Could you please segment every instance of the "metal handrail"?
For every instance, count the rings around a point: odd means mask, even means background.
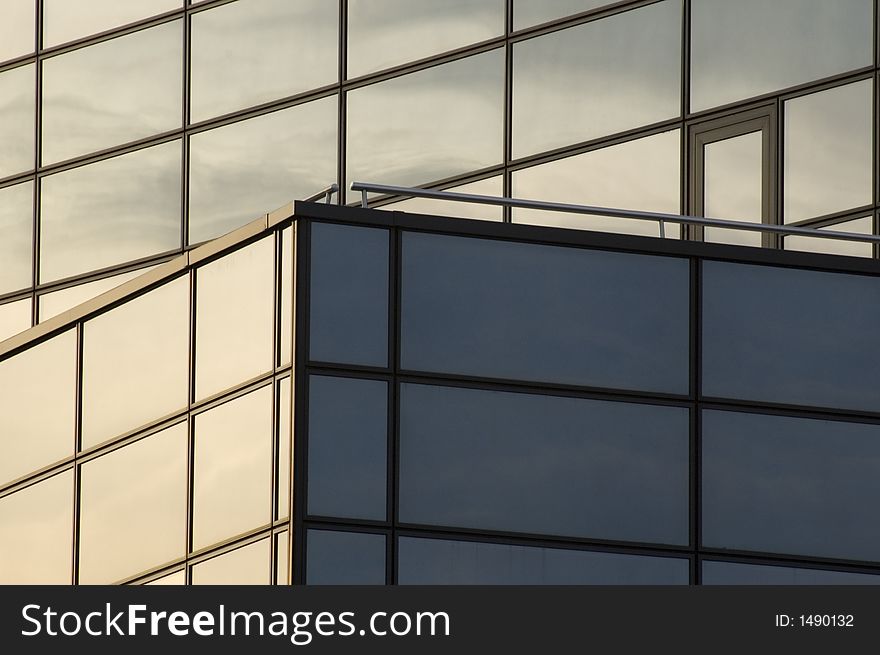
[[[324,197],[326,204],[331,204],[332,194],[339,192],[338,184],[334,183],[324,189],[304,199],[305,202],[315,202]]]
[[[471,203],[589,215],[598,215],[625,219],[658,222],[660,227],[660,236],[665,236],[664,222],[672,223],[769,233],[785,235],[802,236],[880,244],[880,236],[834,231],[820,231],[815,228],[811,228],[740,222],[731,220],[593,206],[500,197],[360,182],[352,182],[351,187],[352,191],[361,192],[363,207],[368,207],[367,193],[381,193],[391,195],[401,195]]]

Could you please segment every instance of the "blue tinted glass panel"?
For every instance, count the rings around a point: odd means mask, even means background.
[[[387,363],[388,336],[389,236],[387,230],[313,223],[311,246],[310,353],[312,360],[385,367]]]
[[[306,583],[318,585],[385,585],[385,567],[386,539],[384,535],[361,533],[354,533],[320,530],[307,530],[307,564]]]
[[[311,376],[309,392],[308,497],[309,513],[315,515],[367,519],[384,520],[386,513],[387,414],[387,383],[380,381],[319,376]]]
[[[688,264],[687,260],[480,239],[406,233],[403,242],[402,319],[402,364],[405,369],[582,385],[627,388],[685,394],[688,389]]]
[[[689,584],[689,560],[681,558],[666,558],[485,543],[401,537],[399,541],[398,570],[398,583],[403,584],[434,585],[449,584],[514,585],[620,585]]]
[[[873,585],[880,584],[880,576],[848,572],[766,565],[759,565],[714,561],[704,561],[702,565],[702,584],[707,585]]]
[[[680,408],[445,387],[405,384],[401,388],[400,449],[400,522],[595,538],[679,544],[688,542],[688,411]]]
[[[880,560],[880,524],[877,520],[876,500],[880,495],[880,426],[798,418],[706,410],[703,415],[702,529],[704,546],[812,556],[873,560]]]
[[[703,394],[709,396],[880,411],[880,388],[877,384],[877,372],[880,368],[880,351],[877,347],[878,326],[880,322],[880,278],[784,268],[709,262],[704,262],[703,271]]]

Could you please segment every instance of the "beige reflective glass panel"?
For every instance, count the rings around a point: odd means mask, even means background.
[[[0,0],[0,14],[3,18],[0,22],[0,62],[34,52],[35,46],[35,0]]]
[[[503,50],[498,49],[351,91],[348,95],[348,127],[347,182],[368,181],[380,183],[410,185],[422,184],[501,163],[504,65]]]
[[[85,449],[186,407],[187,401],[189,361],[189,276],[183,276],[85,323],[83,336],[82,448]]]
[[[680,131],[674,130],[512,172],[513,196],[520,198],[552,201],[557,202],[679,214]],[[621,233],[660,236],[659,224],[654,222],[514,208],[512,216],[514,222]],[[679,226],[668,222],[665,227],[666,237],[679,235]]]
[[[67,471],[8,496],[0,498],[0,584],[71,584],[71,573],[73,524],[73,471]]]
[[[790,100],[785,102],[784,185],[784,216],[787,223],[870,204],[872,200],[872,80],[865,80]]]
[[[195,448],[193,518],[193,549],[196,550],[269,523],[271,516],[272,413],[272,386],[267,386],[197,416],[195,420]]]
[[[270,584],[270,540],[266,538],[218,556],[192,566],[192,585],[263,585]]]
[[[196,399],[199,400],[248,380],[271,369],[273,361],[274,273],[274,239],[266,238],[199,268],[196,273]]]
[[[0,305],[0,342],[31,327],[32,302],[28,297],[27,299],[10,302]],[[0,364],[1,369],[4,364]]]
[[[190,138],[190,222],[189,243],[196,243],[216,237],[240,226],[294,199],[308,197],[336,180],[337,99],[333,96],[194,135]]]
[[[289,554],[288,549],[289,543],[287,530],[275,536],[276,543],[275,558],[276,573],[275,582],[276,585],[286,585],[290,584],[288,579],[289,571]]]
[[[11,292],[31,286],[32,278],[33,202],[33,182],[26,183],[0,189],[0,294]]]
[[[382,209],[453,217],[495,221],[501,221],[503,217],[503,209],[498,206],[476,204],[424,198],[411,198],[409,199],[384,205]],[[491,178],[444,189],[451,192],[498,197],[503,196],[503,182],[501,176]]]
[[[348,77],[352,78],[375,71],[493,38],[504,34],[504,0],[445,0],[441,3],[434,0],[348,0]]]
[[[177,128],[181,126],[182,78],[182,26],[179,20],[47,59],[43,63],[42,164],[48,164]]]
[[[763,207],[762,192],[762,133],[759,131],[707,144],[704,151],[704,215],[708,217],[761,224]],[[753,246],[761,246],[762,238],[760,232],[745,231],[720,228],[706,228],[704,232],[705,241]]]
[[[681,3],[670,0],[514,44],[513,115],[513,154],[515,158],[591,139],[675,117],[680,114],[680,55]]]
[[[282,231],[280,236],[282,249],[281,260],[281,318],[279,339],[280,343],[280,365],[291,363],[291,355],[292,343],[293,291],[294,275],[293,270],[294,256],[294,232],[291,226]]]
[[[276,482],[277,506],[276,518],[286,518],[289,513],[290,498],[292,491],[290,485],[290,476],[292,463],[291,450],[291,441],[292,437],[290,429],[291,404],[290,378],[286,378],[278,384],[278,392],[279,396],[278,405],[278,466]]]
[[[195,122],[333,83],[338,77],[338,3],[325,0],[241,0],[192,15],[192,84],[191,121]]]
[[[39,323],[58,315],[82,303],[92,299],[114,288],[155,268],[151,266],[127,273],[108,277],[56,291],[39,296]]]
[[[73,454],[76,387],[76,330],[71,330],[0,362],[0,453],[0,485],[22,476]]]
[[[108,584],[183,557],[186,549],[187,437],[186,422],[175,426],[83,464],[81,468],[81,491],[79,565],[79,581],[83,584]]]
[[[0,179],[20,172],[34,169],[35,163],[34,152],[35,132],[35,100],[36,96],[35,65],[31,64],[0,72],[0,114],[3,118],[0,122]]]
[[[180,248],[180,184],[181,144],[177,141],[148,148],[43,178],[41,184],[40,281],[47,282]]]
[[[181,7],[181,0],[90,0],[86,1],[58,0],[43,0],[43,28],[44,46],[48,47],[107,30]]]
[[[186,584],[186,576],[184,571],[179,571],[146,583],[149,586],[181,586]]]
[[[695,0],[691,6],[691,111],[698,111],[870,65],[872,61],[873,4],[871,0],[738,0]]]
[[[561,18],[613,3],[613,1],[605,0],[514,0],[513,11],[514,30],[519,30],[534,25]]]
[[[873,252],[872,244],[852,241],[824,239],[799,236],[789,236],[784,239],[784,249],[819,253],[834,254],[861,257],[871,257]],[[870,235],[873,231],[873,220],[871,216],[844,222],[827,227],[817,228],[818,233],[829,231],[836,232],[848,232],[857,234]]]

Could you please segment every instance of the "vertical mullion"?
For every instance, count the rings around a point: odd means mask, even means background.
[[[279,487],[280,447],[280,404],[279,400],[280,386],[273,373],[271,383],[271,415],[272,419],[271,437],[272,441],[270,463],[270,525],[274,526],[276,520],[279,516],[279,496],[282,491]],[[282,315],[281,302],[281,278],[283,247],[282,231],[277,228],[274,232],[273,303],[274,307],[272,343],[272,369],[274,373],[280,359],[280,327]],[[274,530],[270,529],[270,584],[276,584],[277,568],[277,542]]]
[[[688,144],[688,132],[687,117],[689,113],[690,79],[690,59],[691,41],[690,37],[691,7],[690,0],[683,0],[682,13],[680,88],[681,93],[680,106],[680,160],[679,164],[680,186],[679,212],[685,214],[689,214],[693,211],[688,202],[691,185],[690,167],[691,161]],[[692,228],[685,224],[679,224],[680,239],[684,240],[691,237]]]
[[[191,15],[187,7],[184,13],[183,20],[182,100],[181,117],[183,134],[182,139],[181,184],[181,248],[185,251],[189,240],[189,186],[190,150],[189,137],[187,131],[190,122],[191,90]]]
[[[337,176],[339,188],[338,195],[338,204],[342,205],[346,204],[346,172],[347,96],[344,86],[347,76],[348,4],[347,0],[339,0],[339,30],[338,53],[338,75],[337,90],[338,94],[337,107],[338,112],[337,151]]]
[[[389,460],[386,468],[387,520],[390,524],[390,531],[388,535],[386,571],[386,584],[397,584],[398,541],[397,532],[399,505],[398,499],[399,491],[399,403],[400,391],[399,387],[400,361],[400,334],[401,244],[402,240],[399,228],[393,228],[390,232],[389,267],[389,333],[391,378],[388,391],[388,420],[387,433]]]
[[[702,309],[702,270],[701,261],[697,258],[690,258],[690,394],[691,399],[690,434],[691,447],[690,464],[691,477],[689,510],[691,530],[690,539],[694,560],[691,583],[697,585],[702,583],[699,556],[701,545],[701,491],[702,477],[701,446],[702,426],[700,401],[702,397],[701,385]]]
[[[512,197],[512,175],[510,171],[510,164],[512,157],[512,140],[513,84],[513,45],[510,40],[513,18],[513,0],[506,0],[504,22],[505,46],[504,102],[503,113],[503,147],[502,196],[507,197]],[[510,207],[505,205],[502,209],[502,222],[512,222],[512,211]]]
[[[308,418],[306,413],[308,399],[306,391],[307,382],[306,367],[308,352],[309,273],[310,251],[310,222],[301,219],[294,224],[294,278],[293,329],[291,385],[291,454],[293,461],[291,480],[290,529],[289,541],[292,555],[289,561],[291,584],[305,584],[305,553],[306,544],[304,523],[307,480],[306,461],[307,449],[306,429]]]
[[[31,315],[31,324],[36,325],[39,318],[38,303],[36,288],[39,282],[40,252],[40,201],[41,187],[38,173],[40,166],[42,142],[41,136],[42,130],[42,58],[43,36],[42,32],[43,14],[42,0],[35,0],[35,60],[34,131],[34,165],[33,186],[32,239],[32,283],[31,296],[32,300]]]
[[[188,585],[192,583],[192,574],[189,562],[193,544],[194,506],[195,433],[195,422],[192,415],[193,400],[195,393],[195,378],[196,346],[195,342],[196,308],[196,284],[197,278],[195,270],[188,272],[190,287],[189,312],[189,354],[187,404],[187,475],[186,528],[185,578]]]
[[[76,326],[76,379],[74,392],[75,396],[74,443],[73,490],[73,536],[72,541],[71,582],[74,586],[79,584],[79,554],[81,503],[81,466],[79,462],[79,454],[82,442],[82,403],[83,395],[82,391],[83,373],[83,338],[84,324],[80,321]]]

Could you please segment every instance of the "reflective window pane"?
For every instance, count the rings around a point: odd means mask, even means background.
[[[281,287],[279,349],[281,365],[289,364],[291,360],[291,355],[293,335],[293,313],[294,291],[293,287],[294,281],[294,270],[295,248],[294,231],[291,226],[282,231],[280,235],[282,252],[281,257]]]
[[[872,200],[872,79],[785,101],[784,200],[784,216],[787,223],[870,204]]]
[[[688,543],[688,411],[682,408],[641,405],[548,396],[409,384],[401,385],[400,418],[400,491],[399,514],[400,522],[554,535],[675,544]]]
[[[713,561],[703,561],[702,566],[702,584],[708,585],[880,585],[880,576],[850,572],[768,565],[759,565],[740,563]]]
[[[703,262],[703,377],[703,394],[709,396],[876,411],[880,410],[880,394],[876,382],[876,371],[880,370],[880,355],[876,346],[877,326],[880,322],[880,280],[872,277],[783,268]]]
[[[704,546],[812,556],[880,560],[880,525],[876,520],[876,499],[880,493],[880,478],[876,475],[880,461],[880,426],[777,416],[715,411],[704,411],[703,415],[702,462],[702,538]]]
[[[190,139],[191,153],[190,176],[190,219],[189,242],[196,243],[216,237],[240,226],[294,199],[308,196],[336,181],[337,99],[333,96],[193,135]]]
[[[291,407],[291,383],[290,378],[285,378],[278,385],[278,464],[276,488],[277,500],[277,513],[276,518],[286,518],[289,514],[289,509],[291,494],[290,479],[292,464],[291,446],[292,436],[290,429]]]
[[[0,439],[0,449],[3,453],[0,463],[0,485],[73,454],[76,387],[76,340],[75,329],[61,335],[44,342],[0,363]]]
[[[763,132],[757,131],[739,136],[706,144],[704,148],[704,202],[703,213],[707,217],[761,224],[763,215]],[[762,242],[761,232],[756,232],[709,227],[704,230],[705,241],[760,247]]]
[[[675,117],[680,114],[680,57],[681,3],[669,0],[514,44],[513,157],[520,157]]]
[[[307,564],[306,583],[317,585],[384,585],[386,578],[385,571],[386,537],[378,534],[352,533],[321,530],[307,530]]]
[[[696,111],[754,96],[872,64],[873,4],[870,0],[846,0],[830,3],[825,0],[736,0],[700,0],[693,3],[691,14],[691,110]]]
[[[680,131],[674,130],[512,172],[513,197],[566,203],[679,214]],[[652,236],[659,236],[659,224],[654,222],[513,208],[513,222]],[[679,225],[667,223],[665,229],[667,236],[679,236]]]
[[[431,0],[348,0],[348,77],[353,78],[364,74],[493,38],[504,34],[504,0],[446,0],[442,3]]]
[[[71,584],[73,522],[73,471],[67,471],[8,496],[0,498],[0,584]]]
[[[399,541],[398,568],[398,584],[429,585],[649,585],[689,584],[689,560],[680,558],[665,558],[584,551],[448,540],[401,537]]]
[[[41,185],[40,281],[47,282],[180,248],[180,186],[181,148],[180,142],[170,142],[42,178]]]
[[[196,550],[268,523],[271,517],[272,387],[268,386],[195,416],[195,448],[193,518],[193,549]]]
[[[407,233],[403,234],[402,325],[401,359],[405,369],[571,384],[687,393],[688,386],[688,264],[685,260],[480,239]]]
[[[179,20],[47,59],[43,63],[42,164],[48,164],[176,128],[181,125],[181,96],[182,28]]]
[[[34,149],[35,137],[35,65],[29,64],[0,73],[0,115],[4,116],[0,124],[0,178],[33,169],[35,165]]]
[[[873,249],[872,244],[852,241],[836,240],[796,236],[789,236],[784,238],[784,249],[811,252],[863,257],[872,257]],[[868,235],[873,234],[873,218],[869,217],[838,223],[832,226],[817,228],[817,233],[828,232],[847,232]]]
[[[514,0],[513,11],[514,29],[517,30],[571,15],[613,3],[614,0]]]
[[[83,464],[81,468],[81,491],[79,565],[79,581],[83,584],[109,584],[184,556],[186,548],[187,492],[187,423],[180,424]]]
[[[43,0],[43,28],[44,46],[47,47],[97,33],[181,7],[181,0],[142,0],[123,2],[116,0],[90,0],[86,2],[72,2],[68,0]]]
[[[82,445],[85,449],[185,407],[187,403],[189,360],[189,276],[184,276],[85,323],[83,341]]]
[[[458,218],[465,218],[482,220],[501,221],[503,216],[503,209],[498,206],[476,204],[424,198],[412,198],[384,205],[380,209]],[[501,176],[494,177],[444,189],[449,192],[499,197],[503,196],[503,181]]]
[[[240,0],[192,15],[192,94],[191,121],[195,122],[287,96],[335,82],[338,74],[337,58],[338,42],[338,3],[321,0]]]
[[[0,304],[0,342],[31,327],[32,317],[32,301],[28,298],[26,299]]]
[[[199,268],[196,273],[196,399],[199,400],[248,380],[271,369],[273,361],[274,277],[274,239],[264,238],[256,243],[241,249]]]
[[[192,567],[192,585],[263,585],[270,584],[270,544],[269,539],[263,539],[256,542],[197,564]]]
[[[350,91],[347,98],[348,108],[347,180],[406,185],[422,184],[501,163],[502,157],[502,133],[504,57],[502,48],[470,57]]]
[[[387,383],[381,381],[317,376],[310,376],[309,391],[308,484],[308,512],[313,515],[380,520],[386,518],[386,488],[388,393]]]
[[[312,360],[387,367],[388,351],[389,234],[386,230],[312,223],[310,294],[310,356]]]
[[[39,321],[42,322],[60,314],[98,296],[155,268],[155,266],[150,266],[126,273],[112,276],[66,288],[58,291],[44,294],[39,296]]]
[[[33,182],[26,183],[0,189],[0,263],[0,294],[30,287],[32,283],[32,272],[33,210]]]
[[[34,0],[3,0],[2,5],[3,20],[0,24],[0,62],[34,52],[35,48],[34,28],[35,24],[35,10],[36,4]]]

